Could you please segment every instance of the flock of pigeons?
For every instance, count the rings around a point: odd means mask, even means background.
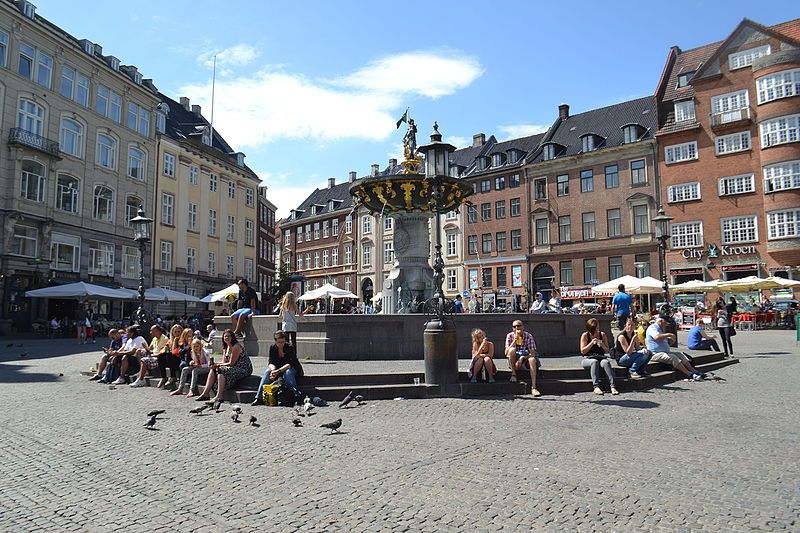
[[[23,352],[19,354],[19,357],[23,358],[27,357],[28,353],[27,352]],[[6,345],[7,350],[9,348],[10,348],[14,347],[14,343],[10,343]],[[23,347],[23,344],[17,344],[18,349]]]
[[[295,407],[293,412],[292,423],[294,427],[303,427],[303,423],[300,417],[310,417],[316,415],[315,409],[316,407],[310,397],[306,397],[303,404]],[[362,395],[356,395],[351,391],[338,406],[341,409],[352,408],[355,401],[355,407],[360,407],[366,403]],[[156,430],[156,425],[159,415],[166,413],[166,410],[153,410],[148,413],[146,422],[142,426],[149,430]],[[209,402],[189,411],[190,414],[201,415],[207,410],[213,410],[218,413],[220,412],[220,402]],[[338,433],[342,425],[342,419],[340,418],[335,421],[319,425],[322,428],[329,429],[331,433]],[[242,407],[238,405],[233,405],[231,418],[234,423],[241,423],[240,417],[243,413]],[[260,427],[255,416],[250,416],[249,425],[255,427]],[[323,406],[327,405],[324,400],[320,403]]]

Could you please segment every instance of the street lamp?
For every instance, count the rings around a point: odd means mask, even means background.
[[[666,316],[671,314],[671,310],[669,306],[669,291],[668,278],[666,268],[666,243],[671,238],[670,233],[670,223],[673,219],[673,217],[666,215],[664,211],[663,206],[659,206],[658,215],[652,218],[655,225],[655,236],[659,243],[659,266],[661,273],[661,278],[663,283],[664,299],[665,304],[660,313]]]
[[[150,229],[150,224],[154,221],[144,216],[144,210],[140,206],[136,217],[132,218],[129,222],[134,231],[134,239],[139,245],[140,256],[139,261],[140,272],[138,292],[139,306],[135,313],[137,321],[140,327],[144,327],[146,315],[144,308],[145,295],[144,278],[144,260],[146,243],[151,240]]]

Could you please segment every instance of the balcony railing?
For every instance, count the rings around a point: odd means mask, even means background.
[[[751,118],[751,108],[749,106],[738,109],[711,114],[711,127],[721,127],[730,124],[745,122],[749,122]]]
[[[37,150],[60,159],[59,143],[46,138],[21,128],[11,128],[9,135],[8,143],[26,146]]]

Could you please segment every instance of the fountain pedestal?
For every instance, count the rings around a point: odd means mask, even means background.
[[[408,313],[414,311],[418,302],[423,302],[433,295],[433,273],[429,264],[429,256],[430,244],[428,238],[428,222],[431,217],[429,213],[400,213],[394,214],[394,231],[393,240],[395,256],[395,263],[383,285],[382,309],[384,314]]]

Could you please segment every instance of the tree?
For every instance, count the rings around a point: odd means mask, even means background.
[[[276,274],[275,283],[266,291],[266,302],[264,302],[265,311],[271,311],[278,303],[285,293],[291,290],[290,283],[290,277],[296,274],[291,270],[290,265],[282,262]]]

